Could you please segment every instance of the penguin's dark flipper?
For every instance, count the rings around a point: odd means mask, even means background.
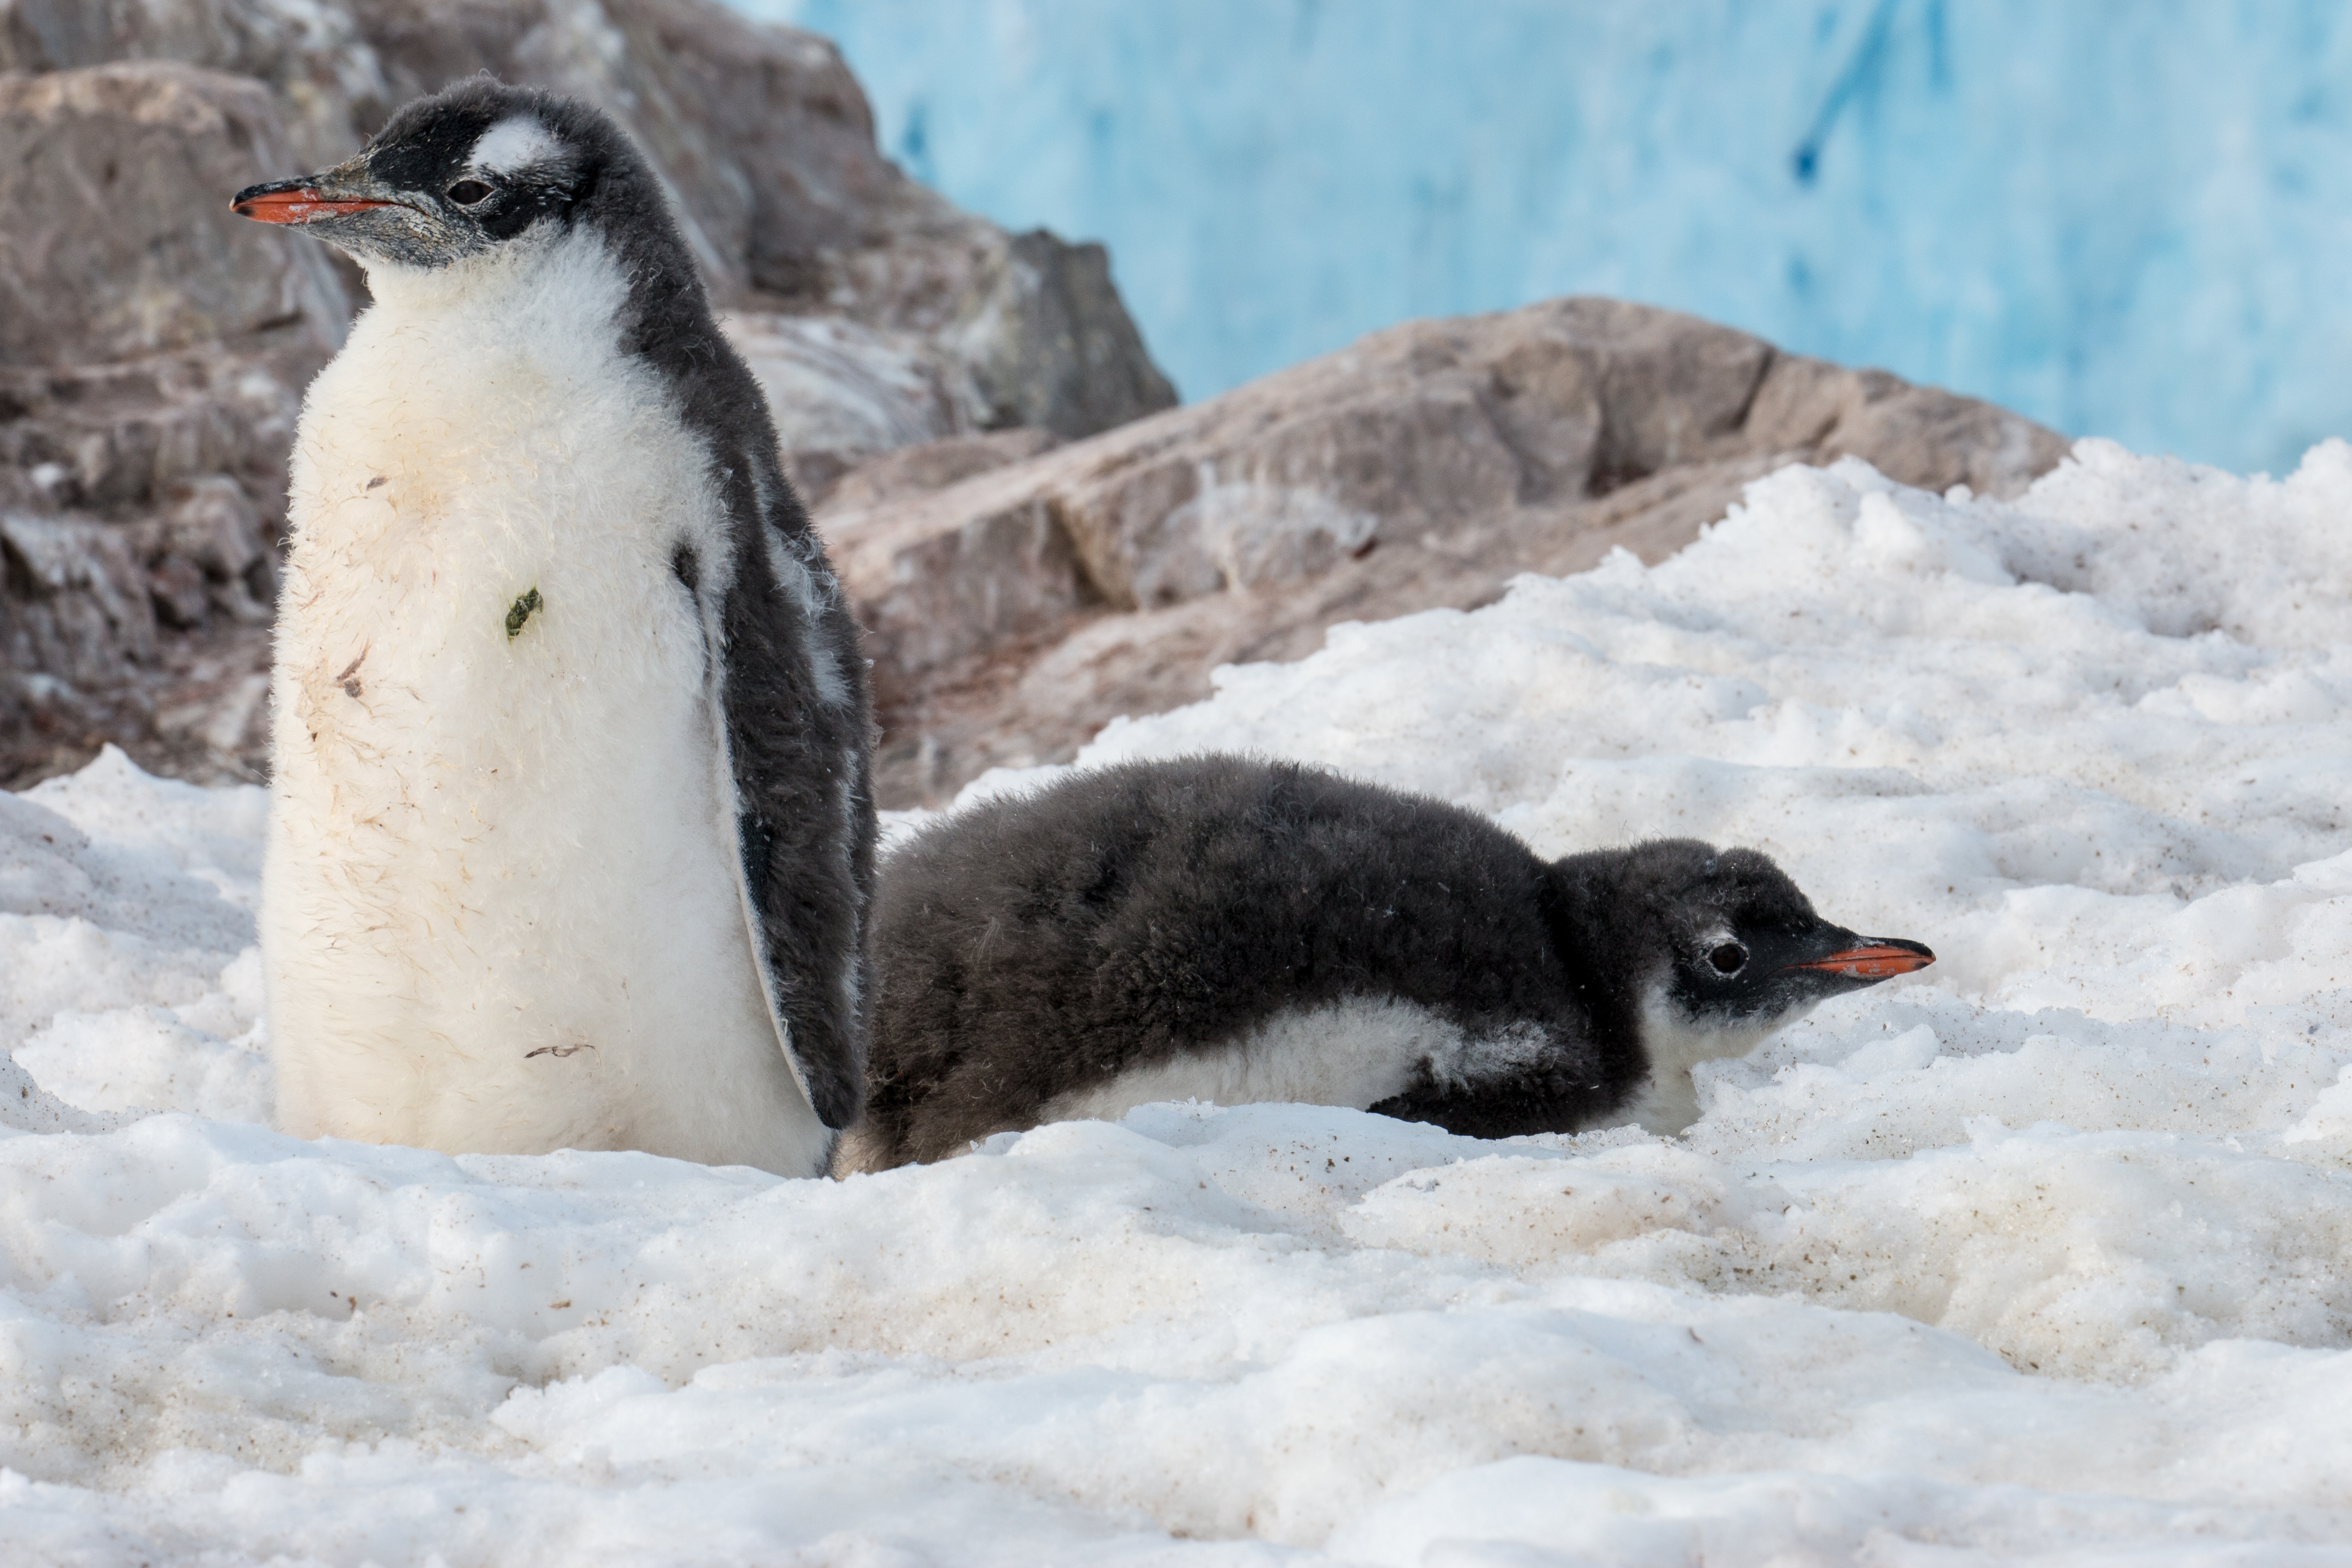
[[[819,1120],[836,1131],[856,1121],[864,1098],[866,954],[863,917],[872,891],[877,819],[869,775],[871,707],[857,630],[799,505],[787,492],[776,510],[792,527],[779,528],[751,516],[739,530],[739,559],[720,610],[725,672],[723,704],[746,909],[765,994],[787,1058]],[[814,554],[814,571],[801,557]]]

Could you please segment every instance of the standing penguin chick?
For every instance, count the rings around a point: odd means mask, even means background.
[[[993,1132],[1069,1118],[1116,1118],[1138,1104],[1192,1097],[1222,1104],[1287,1100],[1356,1107],[1484,1137],[1574,1130],[1614,1114],[1672,1133],[1696,1119],[1693,1064],[1744,1052],[1825,998],[1932,963],[1929,949],[1906,940],[1866,939],[1819,919],[1802,893],[1762,854],[1674,839],[1544,860],[1476,814],[1295,764],[1207,756],[1085,773],[1035,794],[990,801],[929,827],[885,859],[875,910],[876,1006],[866,1118],[844,1139],[836,1168],[869,1170],[945,1157]]]
[[[403,108],[360,155],[321,174],[239,192],[237,213],[304,228],[360,259],[374,301],[307,395],[291,465],[291,548],[276,633],[271,803],[260,924],[283,1129],[476,1152],[621,1148],[817,1174],[859,1105],[864,917],[873,863],[869,704],[856,630],[804,512],[781,471],[776,435],[756,382],[723,337],[653,172],[614,123],[579,102],[478,79]]]

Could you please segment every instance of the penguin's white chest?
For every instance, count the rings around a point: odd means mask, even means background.
[[[761,993],[732,858],[731,815],[703,607],[672,566],[683,545],[707,568],[725,558],[726,536],[706,447],[683,428],[652,371],[619,353],[608,326],[622,283],[600,249],[586,245],[522,275],[495,271],[471,291],[435,276],[410,290],[394,278],[308,397],[292,470],[294,538],[276,647],[273,802],[262,921],[283,1125],[289,1131],[490,1152],[623,1146],[796,1172],[821,1167],[824,1135],[793,1084]]]

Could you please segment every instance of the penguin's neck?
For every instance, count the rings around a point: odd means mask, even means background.
[[[1588,1033],[1601,1059],[1604,1081],[1617,1095],[1633,1096],[1642,1093],[1647,1064],[1643,1017],[1643,998],[1662,977],[1637,969],[1642,955],[1618,940],[1612,901],[1591,877],[1562,862],[1549,869],[1542,901],[1555,952],[1565,967],[1585,1012]]]
[[[667,560],[677,527],[701,517],[705,448],[680,432],[673,391],[648,363],[627,351],[619,313],[629,308],[628,276],[593,229],[529,234],[494,250],[433,269],[378,262],[369,274],[376,298],[307,395],[290,476],[294,531],[315,549],[354,552],[383,577],[427,591],[459,562],[467,581],[496,567],[502,605],[597,540],[625,549],[629,560],[656,548]],[[676,463],[649,468],[647,452],[674,454]]]
[[[374,302],[364,319],[378,330],[462,331],[469,353],[548,346],[585,333],[608,337],[629,292],[626,275],[598,235],[588,227],[531,232],[480,254],[431,268],[379,259],[367,264],[368,285]]]
[[[1763,1018],[1727,1020],[1696,1016],[1675,998],[1662,983],[1649,989],[1643,997],[1639,1026],[1643,1047],[1650,1064],[1650,1077],[1630,1106],[1631,1117],[1650,1131],[1665,1136],[1680,1133],[1697,1120],[1700,1114],[1692,1068],[1704,1062],[1744,1057],[1773,1034],[1811,1011],[1809,1005]]]

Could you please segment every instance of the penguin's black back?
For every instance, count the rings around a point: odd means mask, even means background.
[[[1554,938],[1552,872],[1518,839],[1462,808],[1286,763],[1210,756],[1090,771],[1031,795],[988,801],[931,826],[889,855],[881,870],[873,925],[877,983],[865,1140],[869,1165],[940,1158],[998,1130],[1034,1125],[1049,1100],[1188,1051],[1216,1048],[1273,1016],[1367,997],[1412,1003],[1475,1036],[1538,1024],[1549,1044],[1540,1059],[1507,1081],[1412,1090],[1375,1109],[1487,1136],[1573,1125],[1622,1103],[1647,1068],[1635,1042],[1597,1043],[1580,977]]]

